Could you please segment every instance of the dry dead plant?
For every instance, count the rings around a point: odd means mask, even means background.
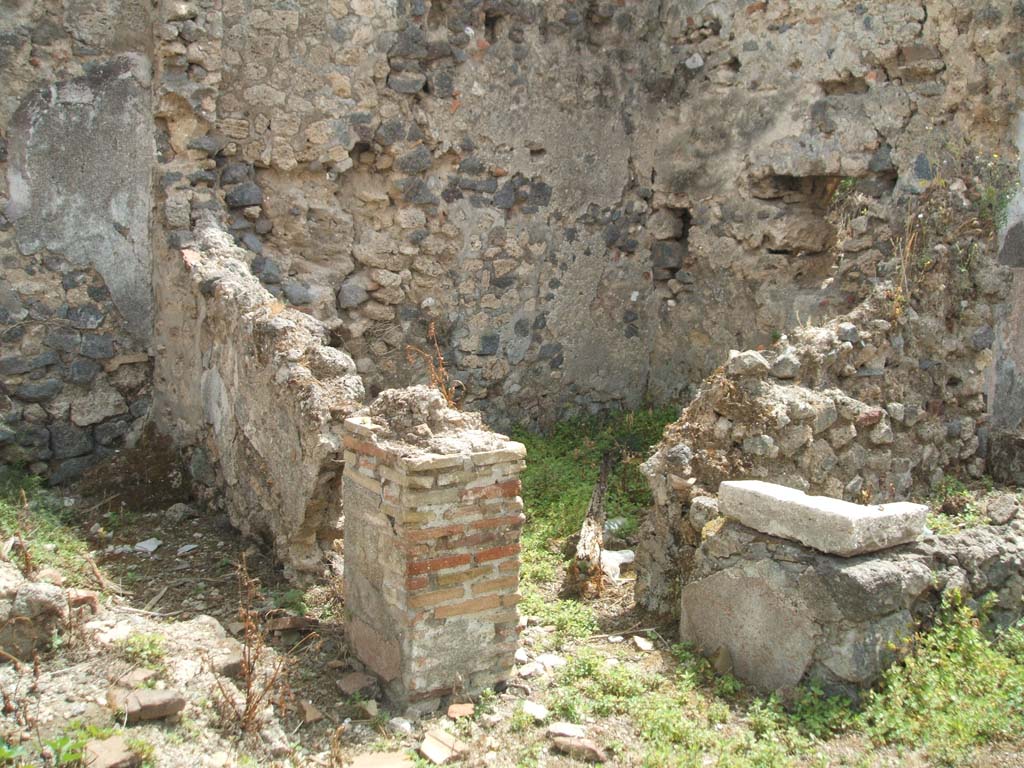
[[[411,345],[406,345],[406,357],[409,364],[414,364],[417,358],[426,360],[430,384],[441,392],[445,399],[451,407],[459,408],[465,387],[462,382],[452,379],[446,367],[444,356],[441,351],[436,331],[435,322],[429,324],[427,337],[429,342],[433,345],[433,352],[428,352]]]
[[[307,635],[286,652],[277,652],[267,646],[263,613],[256,607],[261,595],[258,579],[250,576],[244,554],[237,567],[239,588],[239,620],[243,626],[241,638],[242,650],[241,676],[242,696],[240,702],[219,675],[215,678],[220,696],[221,712],[225,719],[247,733],[261,730],[262,715],[268,704],[274,704],[282,714],[291,708],[293,696],[288,676],[295,662],[293,654],[316,634]]]
[[[892,311],[892,316],[896,319],[900,318],[903,314],[911,293],[911,280],[914,267],[914,259],[918,251],[920,231],[916,218],[913,213],[907,219],[904,234],[892,240],[892,246],[899,260],[899,272],[897,276],[897,284],[891,289]]]
[[[29,528],[31,512],[26,492],[23,488],[20,492],[20,506],[18,524],[14,536],[21,559],[20,570],[25,578],[31,580],[36,570],[31,553],[25,541],[23,531]]]

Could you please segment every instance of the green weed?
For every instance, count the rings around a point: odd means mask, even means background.
[[[309,607],[305,592],[300,589],[291,589],[281,593],[272,595],[273,604],[276,608],[280,608],[301,616],[309,614]]]
[[[84,750],[86,738],[63,734],[44,742],[44,750],[48,751],[51,756],[49,762],[55,766],[76,766],[81,764],[84,759]]]
[[[931,511],[928,517],[928,525],[936,534],[943,535],[955,533],[960,530],[987,524],[987,519],[977,504],[975,494],[959,479],[946,475],[942,480],[929,499]]]
[[[887,671],[878,690],[869,694],[860,721],[866,732],[878,742],[924,747],[932,758],[944,765],[969,764],[975,747],[1009,739],[1019,739],[1024,727],[1024,665],[1014,657],[1003,652],[999,644],[992,644],[981,631],[981,622],[958,596],[946,598],[932,631],[917,636],[915,650],[904,662]],[[1011,637],[1009,650],[1014,653],[1016,638]]]
[[[124,656],[131,662],[153,669],[162,669],[165,652],[165,641],[163,636],[155,633],[140,633],[128,637],[119,643],[119,647]]]
[[[570,639],[583,639],[597,632],[598,624],[596,615],[592,607],[586,603],[573,600],[552,599],[546,596],[529,583],[525,583],[522,588],[523,599],[520,607],[524,614],[534,617],[543,625],[555,626],[555,642],[559,645]]]
[[[525,732],[533,728],[535,724],[534,717],[525,711],[520,702],[513,711],[509,723],[509,728],[512,733],[520,733]]]
[[[28,754],[24,747],[20,745],[11,745],[4,740],[0,740],[0,765],[9,765],[16,764],[26,758]]]

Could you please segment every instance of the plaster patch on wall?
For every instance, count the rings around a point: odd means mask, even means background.
[[[103,278],[117,307],[137,339],[148,340],[152,329],[151,249],[148,242],[152,204],[151,171],[155,156],[148,59],[135,53],[116,57],[72,81],[43,88],[25,96],[10,125],[10,162],[7,175],[11,195],[6,214],[14,222],[18,250],[27,256],[45,249],[60,254],[77,267],[94,266]]]

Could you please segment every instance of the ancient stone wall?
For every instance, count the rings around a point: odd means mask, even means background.
[[[161,417],[191,444],[191,466],[195,480],[210,486],[211,501],[224,505],[233,523],[245,533],[263,537],[274,546],[276,557],[293,573],[322,571],[324,554],[341,534],[342,420],[360,406],[365,392],[351,357],[326,343],[328,334],[317,320],[284,306],[264,289],[240,259],[241,251],[212,219],[198,222],[193,246],[174,252],[188,281],[188,299],[177,306],[173,324],[167,310],[158,373]]]
[[[0,15],[0,462],[25,464],[56,483],[71,479],[118,448],[129,433],[140,429],[151,398],[152,256],[149,237],[154,136],[152,117],[149,13],[145,3],[121,0],[99,3],[73,1],[7,3]]]
[[[524,465],[525,447],[483,427],[478,416],[450,409],[437,390],[423,386],[383,392],[366,410],[345,420],[345,566],[346,630],[355,656],[384,681],[391,699],[434,708],[438,699],[454,694],[472,694],[510,678],[518,633],[519,533],[524,520],[518,475]]]
[[[424,379],[421,357],[409,355],[435,332],[469,409],[485,411],[492,423],[547,423],[574,411],[696,399],[650,465],[658,503],[641,549],[642,590],[673,572],[698,543],[687,505],[722,477],[777,473],[787,482],[840,495],[887,499],[927,485],[945,471],[983,472],[991,414],[1008,430],[1019,422],[1019,288],[1011,283],[1021,232],[1019,197],[1000,239],[1004,274],[992,270],[1000,173],[1017,162],[1012,119],[1020,112],[1024,13],[1019,2],[779,0],[593,0],[573,5],[554,0],[294,0],[48,1],[15,4],[0,22],[0,414],[0,452],[60,482],[117,448],[147,415],[190,451],[193,474],[226,485],[235,520],[274,539],[295,568],[312,567],[336,511],[331,445],[358,372],[370,393]],[[298,400],[273,413],[267,400],[273,373],[296,366]],[[303,423],[287,449],[262,443],[254,431]],[[716,373],[730,351],[766,347],[784,338],[763,360],[751,351]],[[206,295],[196,278],[209,268],[229,292]],[[293,478],[273,475],[299,455],[306,461]],[[645,605],[664,608],[664,596],[648,592]]]
[[[969,9],[952,3],[881,2],[593,2],[577,7],[547,0],[295,2],[284,8],[269,0],[164,0],[154,6],[114,0],[102,3],[34,3],[4,17],[3,116],[5,307],[5,445],[63,477],[106,448],[146,409],[148,318],[157,316],[152,352],[160,351],[164,308],[172,315],[187,291],[172,251],[188,243],[198,214],[215,210],[244,249],[251,269],[281,301],[318,318],[351,353],[371,392],[422,378],[423,370],[407,361],[407,344],[425,348],[432,324],[471,408],[485,410],[493,421],[546,422],[570,412],[687,399],[730,350],[766,344],[798,323],[837,316],[863,300],[891,251],[888,202],[946,174],[946,162],[969,151],[1011,156],[1007,106],[1018,101],[1022,12],[1009,0]],[[66,402],[92,387],[111,403],[95,426],[69,418]],[[827,215],[840,184],[869,201],[844,224]],[[95,361],[111,345],[133,362],[115,377]],[[44,342],[53,319],[69,325],[71,334]],[[51,158],[77,157],[61,170]],[[155,164],[155,192],[145,181]]]
[[[834,3],[593,2],[581,8],[553,2],[299,2],[283,9],[268,1],[193,4],[166,25],[165,88],[189,86],[182,100],[162,98],[176,157],[191,156],[203,169],[169,181],[168,200],[226,206],[228,227],[251,254],[252,269],[277,296],[323,320],[349,348],[372,392],[423,376],[406,358],[406,344],[424,347],[433,322],[454,373],[467,384],[467,402],[497,420],[546,421],[567,412],[686,398],[731,349],[762,344],[801,321],[839,315],[865,297],[893,236],[870,207],[838,250],[838,226],[825,217],[835,189],[846,178],[874,202],[917,191],[966,140],[995,152],[1009,141],[1003,104],[1014,101],[1020,73],[1011,43],[1023,23],[1012,2],[993,3],[980,13],[945,2],[927,12],[914,2]],[[188,205],[173,205],[178,227],[186,225]],[[189,101],[189,120],[173,117]]]

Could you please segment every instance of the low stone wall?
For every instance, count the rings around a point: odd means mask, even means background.
[[[682,589],[680,636],[716,659],[716,666],[761,689],[774,690],[814,680],[829,690],[851,694],[876,682],[884,670],[909,648],[907,641],[932,619],[944,593],[955,589],[975,608],[989,595],[993,600],[987,614],[998,626],[1008,626],[1024,614],[1024,517],[1018,500],[1008,493],[989,500],[989,517],[1000,522],[947,536],[924,535],[919,541],[851,557],[825,553],[784,538],[763,533],[734,520],[727,498],[722,499],[723,518],[706,527],[706,535],[695,551],[692,574]]]
[[[162,330],[164,345],[157,367],[157,421],[183,444],[191,446],[193,478],[219,490],[232,522],[247,534],[262,536],[272,542],[278,557],[292,572],[315,572],[321,568],[324,552],[341,534],[342,515],[340,492],[342,464],[341,421],[361,406],[364,390],[351,358],[342,350],[327,345],[328,334],[317,320],[280,304],[250,272],[241,251],[211,217],[198,223],[192,245],[174,252],[184,277],[183,304],[173,313],[166,308]]]
[[[356,657],[384,681],[389,698],[430,709],[451,693],[475,693],[511,676],[518,632],[519,533],[524,520],[518,475],[524,466],[525,447],[484,428],[477,416],[449,409],[438,391],[423,386],[383,392],[368,409],[345,421],[345,598],[350,617],[346,629]]]

